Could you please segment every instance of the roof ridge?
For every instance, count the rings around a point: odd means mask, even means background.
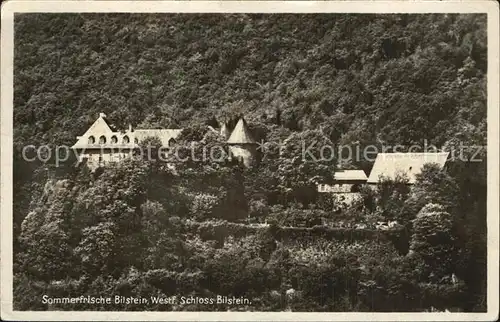
[[[368,178],[368,183],[373,183],[378,182],[381,175],[385,176],[394,177],[397,172],[404,172],[408,174],[410,183],[415,182],[415,175],[420,172],[423,166],[428,163],[437,163],[442,168],[443,168],[448,158],[449,152],[417,152],[413,153],[379,153],[376,158]],[[391,155],[396,157],[390,157]]]
[[[237,123],[227,141],[227,143],[232,144],[254,144],[256,143],[251,134],[249,130],[246,122],[244,118],[240,118]]]

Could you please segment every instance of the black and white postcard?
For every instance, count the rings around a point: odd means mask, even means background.
[[[4,320],[323,321],[482,321],[498,319],[499,199],[499,5],[496,1],[8,1],[2,5],[1,47],[1,313]]]

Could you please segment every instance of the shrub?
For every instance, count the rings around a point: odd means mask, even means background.
[[[257,199],[259,200],[251,200],[249,203],[249,217],[254,218],[261,219],[267,217],[270,211],[266,201],[262,199]]]
[[[456,245],[456,239],[453,232],[453,224],[451,215],[447,212],[443,206],[436,204],[427,204],[419,213],[413,221],[413,234],[411,240],[410,249],[414,255],[422,259],[422,272],[425,276],[431,274],[440,277],[454,273],[456,265],[458,247]]]
[[[191,207],[191,213],[195,219],[205,219],[213,216],[217,207],[219,203],[219,198],[215,195],[204,193],[199,193],[194,196]]]
[[[322,210],[318,209],[301,209],[293,207],[294,208],[286,208],[284,209],[280,208],[274,211],[271,215],[271,219],[275,221],[278,225],[282,226],[301,227],[311,227],[315,225],[321,225],[323,221],[326,216],[326,212]]]

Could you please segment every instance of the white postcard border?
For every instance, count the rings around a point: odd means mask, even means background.
[[[104,320],[155,321],[191,321],[195,320],[214,321],[397,321],[490,321],[498,319],[499,305],[499,146],[499,18],[499,5],[497,1],[471,0],[467,1],[9,1],[2,3],[1,20],[1,103],[0,133],[1,137],[0,155],[1,165],[0,169],[1,251],[1,318],[7,320],[31,320],[52,321],[56,320],[79,321]],[[201,12],[224,13],[232,12],[289,13],[316,13],[320,12],[343,13],[488,13],[488,85],[488,107],[487,120],[488,124],[487,189],[487,234],[488,267],[487,276],[488,284],[487,291],[488,311],[484,313],[390,313],[324,312],[312,313],[280,312],[148,312],[80,311],[13,311],[12,303],[13,293],[12,258],[12,193],[13,175],[12,171],[13,108],[14,13],[24,12],[140,12],[144,13],[163,12]]]

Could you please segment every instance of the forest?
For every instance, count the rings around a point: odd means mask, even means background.
[[[487,65],[486,14],[464,14],[27,14],[15,15],[14,102],[14,310],[31,310],[352,311],[452,311],[486,312],[486,149],[480,150],[481,163],[470,160],[477,146],[486,147],[487,113],[486,73]],[[194,145],[199,154],[205,146],[226,144],[216,135],[206,131],[207,125],[215,127],[225,120],[232,126],[243,115],[256,139],[267,143],[257,167],[245,168],[233,162],[181,162],[173,172],[166,164],[137,157],[93,171],[71,159],[63,165],[22,159],[24,146],[71,146],[103,111],[117,128],[183,128],[174,152],[184,153]],[[424,145],[424,139],[445,152],[460,148],[464,158],[449,160],[445,170],[427,164],[411,186],[405,176],[380,181],[375,187],[361,187],[362,198],[339,211],[334,195],[317,193],[317,182],[330,183],[339,164],[333,160],[318,162],[297,159],[301,142],[314,141],[347,146]],[[240,306],[192,304],[43,305],[42,295],[54,297],[104,296],[245,296],[252,304]],[[374,163],[362,158],[342,164],[343,168],[370,170]],[[389,230],[377,229],[376,222],[395,220],[399,225]],[[276,142],[284,142],[283,154],[275,151]]]

